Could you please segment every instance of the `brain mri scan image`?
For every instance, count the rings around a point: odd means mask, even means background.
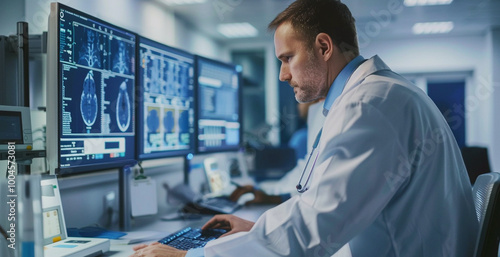
[[[96,89],[96,85],[93,76],[93,71],[89,71],[84,80],[83,85],[83,90],[81,96],[80,109],[82,118],[84,122],[87,126],[92,126],[94,123],[97,117],[98,105],[97,100]]]
[[[128,128],[130,124],[131,116],[131,106],[128,93],[127,90],[127,86],[125,81],[121,83],[117,100],[116,109],[116,119],[119,129],[123,132],[127,131]]]

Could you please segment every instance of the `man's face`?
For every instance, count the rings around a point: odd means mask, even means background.
[[[276,55],[281,62],[279,79],[282,81],[287,81],[293,88],[297,102],[309,102],[317,99],[321,97],[325,97],[328,91],[327,78],[327,70],[326,63],[316,52],[318,48],[309,49],[289,22],[281,24],[277,29],[274,36],[274,40]]]

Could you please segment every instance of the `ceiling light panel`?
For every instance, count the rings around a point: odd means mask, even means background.
[[[196,4],[200,4],[205,2],[208,0],[160,0],[164,3],[168,5],[185,5]]]
[[[453,22],[447,21],[449,22],[436,22],[418,23],[414,24],[412,30],[414,34],[437,34],[446,33],[450,32],[453,28],[454,26]]]
[[[409,7],[414,6],[420,6],[437,5],[447,5],[452,3],[454,1],[452,0],[404,0],[404,5]]]
[[[255,37],[258,35],[258,31],[255,27],[250,24],[246,22],[242,23],[235,23],[219,24],[217,29],[219,33],[223,35],[228,38],[242,38]]]

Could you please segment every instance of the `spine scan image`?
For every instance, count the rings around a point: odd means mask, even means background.
[[[121,74],[128,74],[129,72],[126,61],[127,54],[127,50],[125,46],[125,43],[120,41],[118,44],[118,53],[115,57],[114,61],[113,62],[113,71],[117,72]]]
[[[101,61],[99,55],[99,38],[97,37],[95,32],[89,29],[84,29],[86,37],[86,42],[81,44],[81,49],[80,47],[78,63],[79,64],[85,65],[89,67],[101,68]]]

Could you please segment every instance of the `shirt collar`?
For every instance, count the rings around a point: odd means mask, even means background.
[[[340,96],[347,82],[353,73],[365,60],[361,55],[359,55],[349,62],[342,70],[335,79],[332,84],[330,88],[324,103],[323,115],[326,116],[337,97]]]

